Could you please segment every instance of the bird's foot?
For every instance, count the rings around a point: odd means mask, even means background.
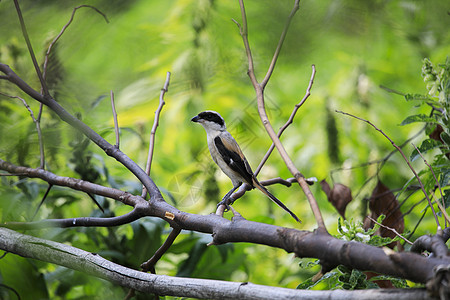
[[[230,209],[230,205],[234,202],[232,198],[230,197],[224,197],[217,205],[218,208],[219,206],[224,205],[225,207],[225,211],[229,211]]]

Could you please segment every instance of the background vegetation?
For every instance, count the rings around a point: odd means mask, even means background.
[[[254,169],[271,144],[259,120],[253,89],[246,74],[247,64],[241,38],[231,18],[240,19],[238,3],[227,1],[135,1],[90,1],[107,16],[109,23],[91,9],[85,8],[78,11],[72,24],[54,49],[49,76],[50,87],[56,100],[112,142],[115,137],[108,91],[115,91],[121,131],[121,149],[134,160],[145,166],[151,126],[166,72],[172,71],[172,79],[158,131],[152,175],[167,200],[186,212],[206,214],[214,211],[217,201],[231,186],[229,180],[220,173],[210,159],[203,130],[188,121],[201,110],[211,109],[221,112]],[[369,120],[381,128],[399,145],[422,129],[422,124],[398,126],[408,115],[430,112],[379,86],[406,93],[426,94],[427,90],[421,75],[422,59],[428,57],[434,63],[443,63],[450,52],[448,5],[443,1],[349,1],[303,1],[290,29],[273,77],[267,89],[267,103],[273,125],[277,128],[284,124],[294,106],[303,96],[311,74],[311,63],[316,65],[317,73],[311,96],[282,140],[300,170],[305,176],[343,183],[352,189],[354,199],[347,209],[346,216],[360,221],[367,213],[367,200],[379,177],[390,189],[402,188],[412,175],[399,154],[393,155],[378,174],[376,164],[349,169],[385,157],[393,148],[385,139],[365,124],[336,113],[335,109],[346,111]],[[157,273],[162,274],[241,281],[294,288],[317,272],[318,268],[304,268],[307,261],[294,258],[283,251],[257,245],[237,244],[207,247],[211,237],[196,233],[184,232],[157,266]],[[140,186],[130,173],[44,109],[43,132],[46,145],[47,169],[59,175],[81,178],[140,194]],[[169,229],[164,221],[149,218],[118,228],[47,229],[28,233],[66,243],[97,254],[135,269],[159,247]],[[72,299],[99,295],[121,298],[128,292],[109,283],[65,268],[8,255],[0,260],[0,282],[19,291],[28,290],[30,299],[51,298]],[[39,166],[39,151],[37,135],[28,113],[20,101],[0,96],[0,157],[15,164],[35,167]],[[249,37],[255,59],[257,76],[267,68],[292,3],[265,0],[246,2],[249,25]],[[302,219],[302,225],[294,224],[288,215],[256,192],[248,193],[233,205],[246,219],[309,230],[316,227],[306,200],[298,187],[271,186],[271,191]],[[34,48],[41,63],[49,43],[67,22],[74,7],[83,3],[79,1],[22,1],[22,8]],[[0,187],[0,222],[31,220],[47,188],[43,181],[2,176]],[[65,188],[54,188],[34,219],[121,215],[130,209],[111,200],[97,199],[105,209],[104,214],[94,205],[88,196]],[[38,86],[11,0],[0,2],[0,62],[8,64],[25,80]],[[401,208],[405,215],[405,229],[411,231],[422,220],[410,239],[435,230],[429,210],[421,220],[427,206],[420,195],[412,195]],[[318,183],[312,187],[331,233],[337,233],[338,215]],[[286,177],[290,175],[276,153],[268,161],[258,178]],[[5,82],[0,80],[0,92],[16,95],[17,91]],[[30,100],[28,104],[37,113],[38,104]],[[412,141],[418,146],[424,138],[423,134]],[[417,170],[424,168],[423,162],[415,160]],[[406,145],[404,152],[412,153],[412,146]],[[314,288],[333,288],[324,283]],[[7,298],[8,292],[0,289],[0,295]]]

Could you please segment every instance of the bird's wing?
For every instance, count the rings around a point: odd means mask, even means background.
[[[253,173],[246,159],[238,145],[236,141],[231,136],[218,136],[214,138],[214,142],[217,149],[219,153],[222,157],[227,165],[234,171],[239,174],[244,178],[247,183],[253,186],[252,180],[253,176]]]

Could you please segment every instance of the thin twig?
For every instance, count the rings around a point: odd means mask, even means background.
[[[41,81],[41,93],[45,95],[49,95],[49,92],[45,82],[46,80],[47,72],[49,57],[53,47],[71,23],[72,23],[76,10],[83,7],[88,7],[93,9],[103,16],[108,24],[109,22],[105,14],[104,14],[96,8],[92,6],[88,5],[81,5],[74,8],[70,19],[62,29],[60,33],[56,36],[50,44],[45,55],[42,73],[42,79],[40,75],[40,70],[38,71],[38,75]],[[42,137],[39,138],[41,157],[41,168],[44,168],[45,164],[44,153],[44,146]],[[40,103],[39,111],[36,125],[40,127],[40,123],[43,111],[43,103]],[[35,55],[30,51],[32,59]],[[35,67],[36,69],[36,64]]]
[[[310,93],[314,80],[316,72],[315,66],[314,64],[310,67],[312,67],[312,72],[308,87],[307,87],[305,95],[299,103],[295,105],[294,109],[286,123],[281,127],[277,135],[279,139],[283,133],[287,128],[290,124],[292,124],[295,116],[300,107],[304,104],[310,95],[312,93]],[[276,146],[273,142],[272,144],[267,152],[254,172],[255,176],[257,176],[266,162]]]
[[[5,284],[1,283],[0,282],[0,287],[2,287],[8,290],[9,290],[14,293],[17,298],[17,300],[21,300],[20,294],[16,291],[17,290]]]
[[[26,109],[28,110],[32,119],[35,124],[38,136],[39,144],[40,148],[40,167],[41,169],[45,169],[45,160],[44,147],[42,133],[39,120],[35,118],[34,113],[30,107],[24,99],[20,97],[8,95],[1,92],[0,91],[0,95],[11,98],[15,98],[21,100]]]
[[[292,20],[295,14],[299,9],[299,4],[300,0],[295,0],[294,6],[289,15],[287,19],[286,23],[279,40],[277,47],[275,51],[271,62],[265,77],[264,78],[261,83],[262,88],[264,89],[268,82],[273,72],[283,44],[289,27]]]
[[[113,118],[114,120],[114,126],[115,130],[116,142],[115,146],[119,149],[120,143],[120,137],[119,132],[118,119],[116,110],[115,106],[114,95],[113,91],[111,89],[110,94],[111,102]]]
[[[48,96],[49,92],[44,78],[42,74],[35,56],[31,43],[22,14],[18,1],[19,0],[14,0],[14,2],[18,16],[22,31],[22,33],[26,42],[28,50],[34,66],[36,72],[42,87],[44,96]]]
[[[410,163],[408,159],[403,152],[400,147],[395,144],[395,142],[390,139],[383,131],[378,128],[372,123],[369,121],[351,114],[342,111],[336,110],[337,113],[340,113],[354,118],[364,122],[368,124],[373,127],[376,131],[380,132],[400,153],[404,159],[418,181],[423,192],[426,198],[427,199],[433,213],[436,223],[438,227],[441,227],[438,218],[427,193],[426,192],[422,182],[420,178]]]
[[[243,0],[239,0],[239,4],[241,9],[242,25],[242,27],[238,22],[234,21],[237,24],[240,31],[240,34],[243,40],[244,46],[246,51],[248,63],[249,64],[248,69],[248,76],[249,76],[254,87],[259,85],[259,84],[255,76],[254,67],[254,63],[253,61],[251,49],[249,44],[248,37],[247,20],[244,3]]]
[[[146,171],[147,175],[150,175],[153,157],[155,141],[155,136],[157,128],[159,125],[159,120],[162,109],[165,104],[164,97],[165,93],[168,92],[168,89],[170,81],[170,77],[171,73],[167,72],[165,84],[164,85],[160,92],[159,105],[156,111],[155,112],[155,117],[153,125],[151,131],[149,142],[149,148],[146,166]],[[145,198],[147,193],[145,186],[143,186],[141,197]]]
[[[412,245],[413,243],[404,237],[393,228],[391,228],[378,222],[369,216],[365,216],[369,219],[376,224],[386,229],[391,231],[396,235],[402,239],[409,244],[411,244]]]
[[[47,50],[45,57],[43,68],[43,77],[45,80],[46,76],[47,68],[48,64],[49,56],[53,47],[63,34],[72,22],[74,18],[76,11],[81,8],[85,7],[90,8],[94,10],[98,13],[103,16],[106,22],[109,23],[107,16],[95,7],[90,5],[82,5],[75,7],[72,12],[71,16],[68,22],[65,24],[60,32],[53,40],[50,44]]]
[[[149,270],[152,274],[156,274],[155,269],[155,264],[157,263],[164,253],[168,252],[167,251],[181,232],[181,228],[176,227],[178,228],[172,228],[172,230],[167,238],[163,244],[154,254],[149,260],[144,263],[143,262],[140,266],[144,272],[148,272]]]
[[[94,203],[102,212],[103,214],[104,212],[104,210],[100,204],[95,198],[93,194],[87,192],[86,194],[87,194]]]
[[[433,169],[428,163],[427,161],[422,154],[420,150],[416,147],[414,143],[411,143],[416,150],[419,154],[423,160],[424,162],[430,170],[438,186],[441,196],[442,204],[440,203],[439,202],[437,198],[436,202],[440,210],[444,216],[446,221],[445,224],[446,226],[448,221],[449,223],[450,221],[449,217],[445,209],[444,196],[439,181],[436,176]]]
[[[43,197],[35,211],[34,215],[32,216],[31,220],[35,220],[34,219],[36,216],[40,208],[46,199],[50,191],[53,186],[53,185],[49,183],[48,187]]]

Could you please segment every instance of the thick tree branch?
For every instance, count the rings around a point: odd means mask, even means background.
[[[0,160],[0,168],[9,171],[16,171],[31,177],[44,178],[54,184],[60,184],[63,179],[67,186],[78,189],[88,188],[102,195],[122,199],[133,199],[138,200],[133,211],[123,216],[114,218],[82,218],[59,220],[47,220],[25,223],[9,223],[0,225],[4,227],[13,227],[17,229],[34,229],[50,227],[99,226],[114,226],[125,224],[144,216],[153,216],[164,218],[172,227],[211,234],[213,238],[212,243],[217,245],[232,242],[244,242],[255,243],[283,249],[289,252],[293,252],[299,257],[313,257],[321,260],[325,273],[341,263],[350,268],[372,271],[424,283],[434,277],[434,266],[450,264],[449,258],[427,258],[411,253],[404,253],[386,252],[382,249],[356,242],[349,242],[337,239],[321,231],[311,232],[303,231],[266,224],[248,221],[241,217],[234,218],[230,221],[214,214],[206,215],[196,215],[180,211],[163,201],[156,201],[151,205],[140,197],[78,180],[59,177],[51,179],[54,175],[45,170],[17,167]],[[171,218],[166,218],[169,213]]]
[[[15,165],[0,159],[0,169],[8,172],[13,175],[17,175],[33,178],[39,178],[52,185],[63,186],[76,190],[111,198],[122,202],[123,203],[134,207],[138,204],[144,204],[148,202],[138,196],[112,188],[106,187],[86,181],[69,177],[65,177],[59,176],[46,170],[29,168]]]
[[[36,259],[68,267],[112,282],[130,288],[146,293],[156,293],[160,295],[166,295],[214,299],[298,299],[314,299],[326,297],[332,299],[373,299],[379,290],[353,291],[320,291],[300,290],[261,286],[253,284],[189,278],[185,278],[155,275],[133,270],[113,263],[96,254],[91,253],[66,245],[26,235],[4,228],[0,228],[0,249],[22,256]],[[409,259],[409,266],[413,258],[423,265],[433,275],[432,269],[442,261],[435,259],[427,259],[416,254],[406,253],[399,254],[391,253],[389,261],[399,263]],[[388,298],[387,291],[383,291],[381,299],[409,299],[417,297],[419,290],[414,290],[414,294],[408,294],[410,290],[401,289],[395,293],[392,298]],[[360,243],[338,241],[349,245],[341,255],[349,259],[354,251],[359,251],[353,247]],[[377,252],[376,258],[382,258],[382,264],[388,256],[382,249],[375,248]],[[399,267],[394,267],[401,272],[415,271]],[[309,233],[313,239],[315,234]],[[375,259],[372,264],[378,264]],[[369,257],[365,257],[360,260],[365,260]],[[425,291],[421,295],[426,296]]]
[[[409,300],[413,297],[419,297],[423,299],[431,299],[425,290],[414,289],[410,290],[372,290],[350,291],[343,290],[327,291],[317,291],[290,289],[258,285],[250,283],[188,278],[149,274],[124,267],[111,262],[96,254],[87,252],[68,245],[37,238],[6,229],[0,227],[0,249],[22,256],[56,264],[80,271],[144,293],[183,297],[215,299],[314,299],[322,298],[337,299],[382,299]]]

